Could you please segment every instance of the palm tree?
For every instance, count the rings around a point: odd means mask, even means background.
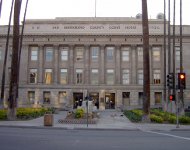
[[[8,112],[7,116],[9,120],[15,120],[16,118],[16,113],[17,97],[18,79],[18,66],[19,42],[19,22],[20,14],[21,4],[21,0],[15,0],[14,11],[14,17],[13,34],[13,51],[12,55],[11,70],[11,78],[10,82],[9,95]]]
[[[142,19],[143,37],[143,74],[144,78],[143,87],[143,110],[144,114],[142,118],[142,121],[147,122],[151,121],[150,120],[149,116],[150,110],[150,75],[149,58],[149,34],[148,17],[147,4],[147,0],[142,0]]]

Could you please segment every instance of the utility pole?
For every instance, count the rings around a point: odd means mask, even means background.
[[[166,0],[164,0],[164,96],[163,96],[164,98],[164,102],[161,103],[165,103],[163,105],[164,111],[167,111],[167,103],[166,88]]]
[[[142,121],[147,122],[151,121],[150,120],[149,116],[150,112],[150,75],[149,58],[149,34],[148,17],[147,4],[147,0],[142,0],[142,19],[143,37],[143,75],[144,79],[143,84],[143,108],[144,114],[142,120]]]
[[[21,0],[15,0],[14,9],[14,16],[13,33],[13,50],[12,54],[11,71],[11,75],[9,91],[8,108],[8,112],[7,117],[8,115],[8,120],[15,120],[16,118],[16,112],[17,100],[18,76],[18,67],[19,49],[19,22],[20,14],[21,4]]]

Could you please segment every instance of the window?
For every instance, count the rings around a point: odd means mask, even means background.
[[[91,72],[91,84],[98,84],[99,82],[98,77],[99,79],[98,73],[98,69],[92,69]]]
[[[38,59],[38,47],[31,47],[31,61],[37,61]],[[12,56],[12,53],[11,54]]]
[[[50,104],[51,93],[49,91],[45,91],[43,94],[43,103],[46,104]]]
[[[98,61],[99,53],[99,47],[91,47],[91,57],[92,61]]]
[[[67,84],[67,69],[61,69],[60,78],[60,83],[63,84]]]
[[[155,104],[161,104],[162,94],[162,92],[155,92]]]
[[[62,47],[61,50],[61,60],[63,61],[67,61],[68,59],[68,47]]]
[[[60,91],[59,94],[58,100],[59,104],[63,104],[66,105],[67,103],[67,95],[66,91]]]
[[[123,70],[122,76],[123,84],[129,84],[129,79],[130,81],[129,76],[129,71],[130,70],[127,69]]]
[[[156,61],[160,61],[160,47],[153,47],[153,60]]]
[[[28,100],[30,104],[34,104],[35,100],[35,91],[28,91]]]
[[[52,82],[52,69],[45,69],[45,84],[51,84]]]
[[[154,70],[153,75],[153,83],[156,84],[160,84],[161,80],[160,82],[161,79],[160,78],[160,70]]]
[[[142,105],[143,103],[143,92],[139,92],[138,95],[138,99],[139,105]]]
[[[129,61],[129,47],[123,47],[122,50],[122,61]]]
[[[112,69],[108,69],[107,72],[107,84],[109,85],[113,85],[114,83],[114,70]]]
[[[30,81],[29,82],[34,84],[37,83],[37,69],[30,69]]]
[[[82,84],[83,82],[83,70],[81,69],[76,69],[76,84]]]
[[[107,50],[106,49],[107,54],[107,60],[114,60],[114,47],[108,47],[106,48]]]
[[[139,62],[142,62],[143,60],[143,47],[137,47],[138,59]]]
[[[138,70],[138,84],[142,85],[143,83],[143,70]]]
[[[46,47],[45,54],[45,59],[48,63],[49,62],[53,60],[53,48],[51,47]]]
[[[176,53],[176,61],[180,61],[180,47],[175,47]]]
[[[83,54],[84,56],[83,52],[84,54],[84,47],[77,47],[75,48],[76,54],[76,61],[83,61],[84,57]]]

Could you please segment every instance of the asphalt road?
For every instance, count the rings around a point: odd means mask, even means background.
[[[170,131],[166,132],[162,131],[124,131],[113,130],[115,131],[107,130],[75,130],[69,129],[71,130],[55,129],[40,129],[22,128],[18,128],[0,127],[0,150],[190,150],[190,131]]]

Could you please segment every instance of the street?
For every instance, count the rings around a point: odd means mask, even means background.
[[[62,129],[42,128],[43,129],[38,128],[34,129],[30,128],[18,128],[0,127],[0,149],[3,150],[111,150],[109,149],[118,150],[136,150],[140,149],[143,150],[147,149],[154,150],[188,150],[190,147],[190,131],[137,131],[115,130],[76,130],[72,129],[66,130]]]

